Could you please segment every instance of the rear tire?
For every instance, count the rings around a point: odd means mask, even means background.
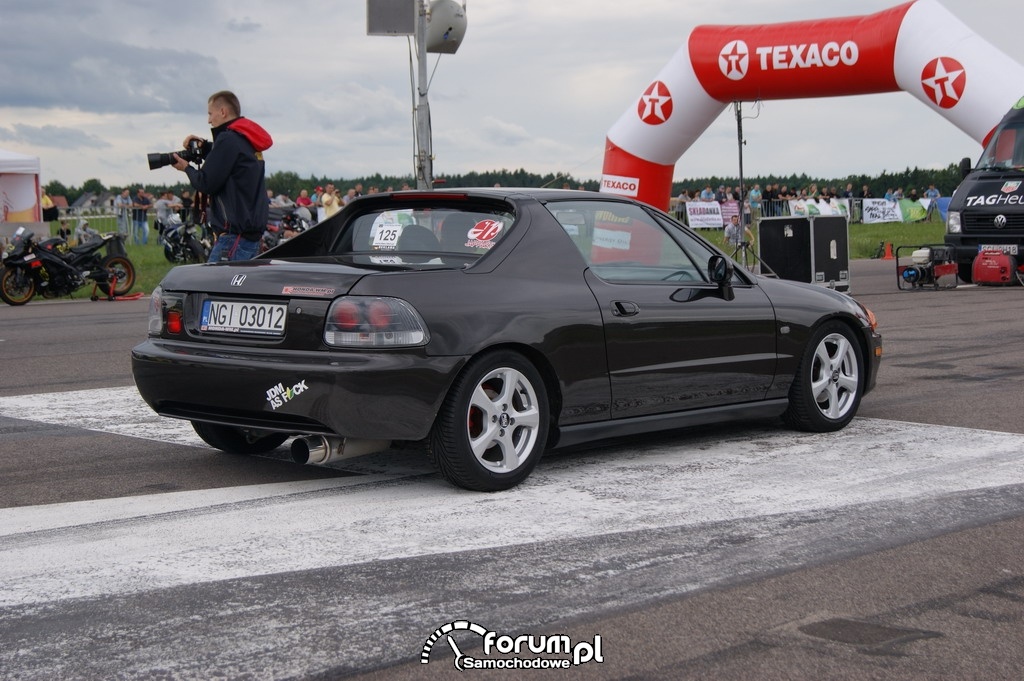
[[[783,417],[787,424],[799,430],[814,432],[830,432],[844,428],[857,413],[863,390],[865,368],[861,350],[853,331],[845,323],[834,321],[823,324],[812,334],[789,392],[789,405]]]
[[[267,453],[279,447],[289,436],[284,433],[273,433],[263,436],[253,438],[241,429],[229,426],[193,421],[192,425],[195,431],[204,442],[217,449],[233,454],[254,455]]]
[[[123,256],[108,256],[101,262],[101,267],[108,272],[109,280],[105,282],[97,282],[97,286],[107,297],[126,295],[134,285],[136,277],[134,266],[128,258]]]
[[[0,299],[12,306],[19,306],[28,303],[34,296],[36,291],[34,279],[24,270],[8,267],[4,267],[0,276]]]
[[[427,442],[427,454],[446,480],[459,487],[479,491],[496,491],[510,489],[527,478],[542,456],[548,436],[549,410],[545,386],[537,369],[524,357],[511,351],[499,351],[478,357],[464,369],[445,398]]]

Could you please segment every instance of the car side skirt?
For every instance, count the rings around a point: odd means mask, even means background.
[[[562,448],[604,439],[608,439],[731,421],[774,418],[782,415],[788,406],[788,399],[782,398],[752,403],[746,403],[664,414],[652,415],[567,426],[559,428],[556,440],[548,445],[551,449]]]

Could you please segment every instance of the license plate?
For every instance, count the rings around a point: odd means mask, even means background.
[[[247,303],[228,301],[207,300],[203,302],[200,323],[200,331],[209,332],[243,333],[248,334],[278,336],[284,335],[287,312],[287,304]]]
[[[991,250],[1000,251],[1006,254],[1014,255],[1018,255],[1018,245],[1014,244],[1007,244],[985,245],[984,244],[979,247],[979,251]]]

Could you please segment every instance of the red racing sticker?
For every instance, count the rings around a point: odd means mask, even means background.
[[[960,62],[950,57],[939,57],[929,62],[922,71],[921,79],[923,90],[930,100],[942,109],[949,109],[955,107],[963,96],[967,81],[966,70]]]
[[[476,248],[490,248],[494,246],[493,241],[500,233],[504,227],[503,223],[497,220],[487,219],[476,223],[470,230],[467,235],[469,240],[466,244],[467,247]]]
[[[666,122],[671,117],[673,109],[672,96],[667,86],[662,81],[654,81],[645,91],[639,100],[637,110],[642,122],[652,125],[659,125]]]

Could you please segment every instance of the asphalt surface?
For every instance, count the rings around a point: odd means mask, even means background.
[[[133,400],[127,351],[145,333],[146,302],[41,302],[0,310],[0,574],[0,678],[443,678],[448,674],[526,678],[547,673],[566,678],[765,679],[1019,679],[1024,663],[1024,460],[1018,375],[1024,362],[1016,316],[1024,289],[969,287],[945,291],[899,291],[892,261],[853,262],[852,293],[877,313],[887,349],[877,389],[863,400],[859,418],[837,438],[798,437],[775,424],[693,430],[553,455],[544,461],[526,486],[504,495],[470,495],[445,486],[412,451],[334,469],[299,467],[278,458],[229,458],[198,446],[184,429],[160,425]],[[503,635],[564,635],[584,653],[600,638],[600,658],[563,671],[456,671],[451,644],[481,658],[480,635],[467,631],[443,632],[423,665],[420,648],[445,623],[470,621]]]

